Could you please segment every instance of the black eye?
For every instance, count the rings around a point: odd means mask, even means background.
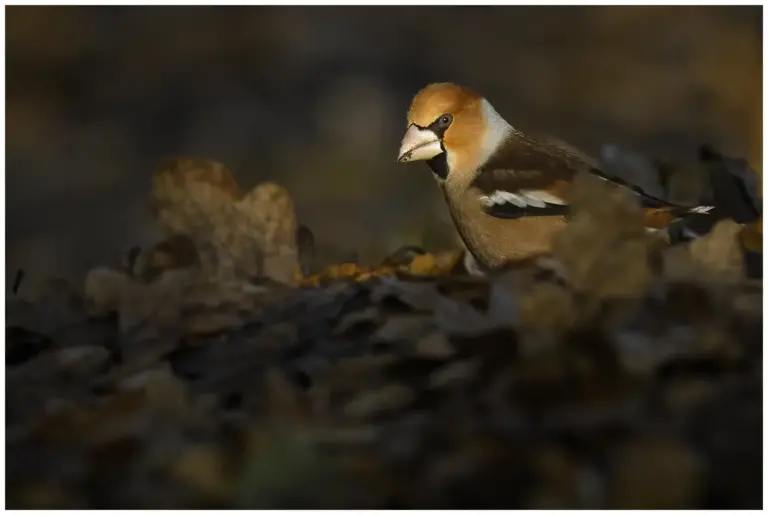
[[[444,114],[439,118],[438,123],[441,127],[447,128],[450,124],[452,121],[452,116],[449,114]]]

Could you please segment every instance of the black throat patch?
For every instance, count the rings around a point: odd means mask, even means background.
[[[432,172],[437,178],[441,180],[445,180],[448,174],[447,155],[443,147],[443,152],[436,156],[426,161]]]

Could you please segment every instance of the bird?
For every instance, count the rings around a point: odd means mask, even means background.
[[[401,164],[425,160],[442,191],[459,236],[481,270],[487,272],[518,262],[526,262],[548,254],[554,234],[567,224],[569,216],[569,199],[573,197],[574,179],[581,173],[591,174],[618,187],[627,189],[638,199],[644,211],[646,228],[651,231],[665,228],[689,215],[708,213],[714,206],[681,206],[656,197],[619,178],[606,175],[589,155],[570,145],[563,145],[555,138],[536,138],[522,132],[506,121],[486,98],[469,87],[449,82],[430,83],[415,94],[407,111],[406,132],[402,139],[396,162]]]

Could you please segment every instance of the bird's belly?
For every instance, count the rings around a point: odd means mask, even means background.
[[[479,263],[488,268],[496,268],[512,262],[525,260],[549,252],[551,248],[553,237],[566,223],[562,216],[528,217],[517,219],[500,219],[481,213],[475,216],[455,218],[457,228],[465,244]]]

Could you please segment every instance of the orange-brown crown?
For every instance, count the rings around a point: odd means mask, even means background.
[[[421,127],[427,127],[437,120],[441,115],[448,114],[452,115],[452,121],[442,138],[442,143],[449,156],[449,162],[455,168],[465,168],[475,162],[480,154],[480,146],[486,129],[486,125],[481,108],[483,97],[469,88],[451,83],[434,83],[427,86],[416,94],[409,108],[407,118],[407,125],[415,124]]]
[[[448,82],[444,83],[433,83],[420,90],[414,97],[408,110],[407,121],[408,126],[412,123],[424,127],[428,126],[443,114],[450,114],[455,116],[482,99],[480,95],[465,87]]]

